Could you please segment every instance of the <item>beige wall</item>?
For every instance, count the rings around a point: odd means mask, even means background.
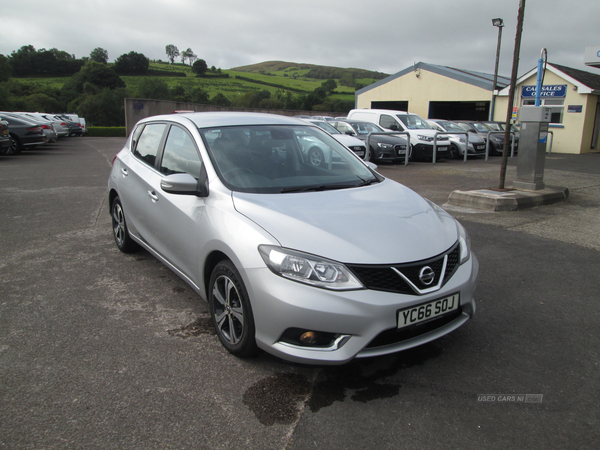
[[[561,126],[551,126],[549,130],[553,132],[552,153],[586,153],[591,151],[591,143],[598,95],[579,94],[574,88],[576,86],[550,71],[546,71],[544,79],[544,85],[567,85],[563,119]],[[499,96],[496,101],[494,120],[502,121],[506,120],[508,101],[508,96]],[[537,79],[537,73],[535,73],[521,82],[516,88],[514,106],[521,107],[521,85],[536,85]],[[571,113],[567,112],[569,105],[582,105],[582,113]],[[548,144],[548,151],[550,143],[549,139]]]
[[[420,76],[416,77],[416,72],[411,72],[378,87],[363,93],[357,96],[357,108],[371,108],[371,101],[408,101],[408,110],[424,117],[428,117],[430,101],[491,101],[491,92],[487,90],[447,77],[424,70],[420,70]]]

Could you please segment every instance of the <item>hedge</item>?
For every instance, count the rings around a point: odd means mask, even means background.
[[[126,137],[126,131],[125,127],[88,127],[88,135],[91,137]]]

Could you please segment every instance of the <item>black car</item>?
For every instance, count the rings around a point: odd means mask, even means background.
[[[40,124],[35,123],[22,118],[19,118],[8,114],[0,113],[0,118],[9,123],[9,133],[11,141],[10,145],[2,150],[3,154],[10,155],[20,153],[22,150],[27,149],[35,148],[36,146],[45,144],[47,139]]]
[[[370,139],[370,161],[374,162],[383,161],[396,161],[405,158],[407,143],[406,139],[400,136],[388,135],[373,135]],[[341,133],[356,137],[361,140],[366,141],[368,134],[385,132],[387,131],[372,122],[345,119],[347,120],[336,120],[329,122]]]
[[[459,120],[454,121],[465,130],[476,134],[483,138],[487,142],[488,133],[493,132],[490,136],[490,140],[489,155],[502,155],[505,141],[503,127],[494,122],[487,122],[469,121]],[[510,137],[508,150],[511,151],[513,137]],[[516,136],[515,143],[515,154],[518,148],[518,136]]]

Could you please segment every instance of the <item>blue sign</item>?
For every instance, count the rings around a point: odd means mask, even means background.
[[[567,113],[582,113],[582,105],[568,105]]]
[[[567,85],[542,85],[542,91],[539,98],[546,98],[550,97],[557,98],[566,98]],[[530,86],[522,86],[522,90],[521,97],[536,97],[536,88],[535,84]]]

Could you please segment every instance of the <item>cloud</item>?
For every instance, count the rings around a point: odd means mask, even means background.
[[[417,2],[378,0],[347,0],[343,2],[328,0],[304,0],[300,2],[283,2],[279,0],[223,0],[219,2],[183,0],[106,0],[101,3],[82,0],[64,10],[56,7],[40,9],[38,1],[22,0],[3,12],[0,53],[8,54],[24,45],[32,45],[38,49],[55,47],[80,57],[87,56],[97,46],[107,50],[111,61],[132,50],[154,59],[166,60],[165,46],[172,43],[182,50],[189,47],[210,66],[215,65],[224,69],[271,60],[278,60],[344,67],[353,67],[395,73],[419,61],[490,73],[494,70],[497,33],[490,20],[498,16],[504,19],[500,65],[500,73],[508,76],[511,72],[519,1],[498,2],[421,0]],[[596,24],[600,11],[600,2],[593,0],[566,2],[559,0],[529,0],[526,4],[519,73],[523,73],[535,66],[542,48],[548,48],[549,61],[591,71],[582,64],[585,46],[600,45]]]

